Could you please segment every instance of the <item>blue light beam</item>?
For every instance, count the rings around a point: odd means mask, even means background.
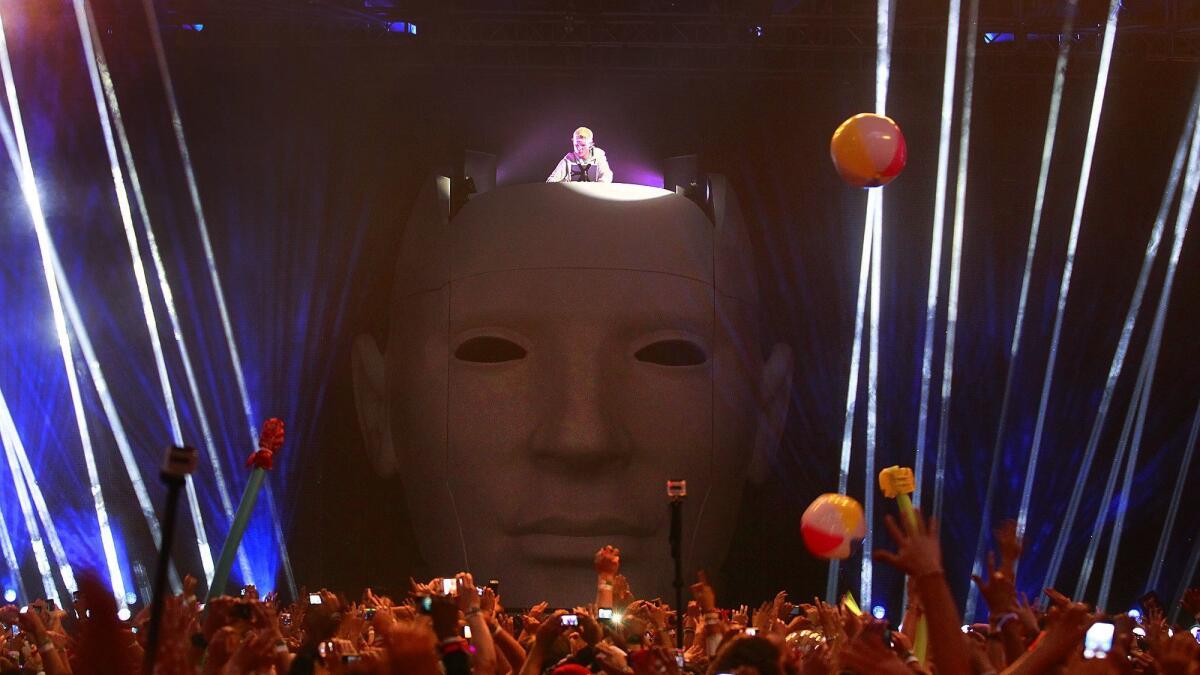
[[[1157,588],[1165,559],[1169,540],[1177,517],[1185,483],[1188,475],[1200,432],[1200,405],[1198,405],[1184,450],[1184,454],[1181,460],[1180,467],[1176,473],[1176,481],[1173,491],[1167,517],[1153,558],[1151,570],[1144,588],[1147,592]],[[1178,603],[1174,603],[1174,611],[1171,621],[1176,621],[1178,609]],[[1194,578],[1190,574],[1187,579]]]
[[[0,69],[3,75],[15,139],[17,143],[22,169],[19,175],[23,194],[27,203],[37,236],[48,293],[51,301],[54,323],[66,374],[78,432],[82,447],[104,554],[110,578],[110,582],[119,609],[127,608],[124,583],[90,436],[77,375],[75,371],[70,340],[59,292],[59,283],[51,262],[53,246],[41,206],[25,134],[2,17],[0,15]]]
[[[148,23],[160,76],[171,118],[174,134],[181,160],[210,278],[213,288],[238,391],[248,426],[252,449],[257,449],[258,435],[257,423],[248,394],[240,358],[210,237],[174,88],[162,40],[156,13],[152,0],[143,0],[142,4]],[[298,594],[277,512],[274,508],[273,494],[269,480],[264,484],[268,494],[267,502],[280,556],[291,595],[295,598]]]

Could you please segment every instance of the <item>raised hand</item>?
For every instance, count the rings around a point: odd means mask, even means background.
[[[702,570],[697,572],[697,583],[691,585],[690,589],[698,605],[703,613],[715,611],[716,604],[715,599],[715,593],[708,581],[706,573]]]
[[[224,673],[246,673],[255,672],[273,665],[275,658],[274,648],[277,638],[271,631],[263,630],[248,632],[231,655],[222,671]]]
[[[473,581],[473,576],[469,573],[464,572],[456,575],[455,579],[457,591],[456,600],[459,610],[465,614],[470,611],[480,609],[481,605],[481,598]]]
[[[1151,649],[1159,671],[1165,675],[1188,675],[1195,672],[1193,665],[1200,653],[1200,645],[1191,636],[1189,632],[1181,630],[1169,639]]]
[[[885,517],[885,526],[898,547],[895,553],[877,548],[871,555],[877,561],[886,563],[913,577],[943,573],[942,562],[942,555],[939,538],[939,527],[936,519],[931,518],[927,519],[918,512],[915,519],[916,523],[911,525],[906,518],[903,532],[890,514]]]
[[[496,613],[499,606],[499,598],[491,587],[485,587],[481,596],[479,607],[489,620],[492,620]]]
[[[848,641],[839,652],[837,658],[842,668],[863,674],[894,675],[911,675],[911,672],[903,661],[884,643],[882,631],[870,626],[855,638]]]
[[[1036,635],[1038,631],[1038,619],[1035,611],[1024,592],[1021,592],[1017,603],[1013,610],[1017,615],[1026,631],[1027,635]]]
[[[610,545],[605,545],[594,555],[594,566],[598,577],[612,581],[619,571],[620,561],[620,550]]]
[[[588,609],[583,607],[576,607],[574,611],[578,618],[580,634],[585,643],[590,646],[594,646],[602,640],[604,636],[603,629],[595,619]]]
[[[548,607],[548,601],[541,601],[530,608],[528,615],[534,619],[539,623],[544,619],[545,613]]]
[[[1002,522],[994,531],[997,542],[997,547],[1001,557],[1001,570],[1011,577],[1015,577],[1016,564],[1023,551],[1023,542],[1017,535],[1017,523],[1010,519]]]
[[[563,632],[564,628],[562,625],[561,617],[567,613],[563,610],[557,610],[538,625],[537,629],[534,635],[535,639],[535,648],[543,650],[549,649]]]
[[[628,582],[627,578],[623,575],[618,573],[613,577],[613,594],[614,606],[624,607],[633,601],[635,597]]]
[[[1064,608],[1071,604],[1071,599],[1060,592],[1056,589],[1052,588],[1047,588],[1043,591],[1053,607]]]
[[[1142,624],[1146,631],[1146,639],[1152,648],[1159,646],[1167,640],[1168,636],[1168,628],[1162,609],[1156,604],[1147,603],[1145,607],[1145,612],[1142,618]]]
[[[1045,648],[1064,656],[1082,643],[1083,636],[1093,622],[1088,606],[1083,603],[1070,603],[1061,609],[1050,623],[1042,640],[1039,644],[1039,648]]]
[[[732,614],[731,619],[732,623],[739,624],[743,626],[749,626],[749,610],[747,605],[743,604],[738,607]],[[691,607],[689,605],[689,616]]]
[[[1192,617],[1200,617],[1200,588],[1193,587],[1186,590],[1180,601],[1180,607]]]
[[[1013,578],[1001,568],[996,568],[994,554],[989,551],[987,559],[987,580],[972,574],[972,579],[978,587],[986,602],[992,615],[997,615],[1013,611],[1016,606],[1016,591]]]

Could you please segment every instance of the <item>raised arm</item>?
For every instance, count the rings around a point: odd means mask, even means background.
[[[904,518],[904,530],[900,528],[892,516],[886,516],[885,524],[897,546],[896,553],[877,548],[873,553],[875,560],[889,564],[912,577],[918,589],[927,619],[932,660],[941,675],[969,675],[972,671],[960,627],[960,618],[944,575],[937,520],[927,520],[918,512],[914,523]]]

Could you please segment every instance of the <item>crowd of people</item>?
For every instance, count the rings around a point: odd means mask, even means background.
[[[699,574],[682,618],[660,599],[637,598],[620,571],[620,551],[608,545],[595,554],[596,590],[588,605],[552,610],[544,603],[520,611],[503,608],[499,583],[478,583],[469,573],[413,585],[406,598],[390,598],[367,589],[355,602],[328,591],[303,594],[299,602],[284,606],[272,593],[260,598],[252,586],[203,604],[196,594],[196,580],[188,578],[181,593],[164,598],[154,657],[149,659],[149,610],[128,621],[119,621],[116,603],[97,577],[83,575],[72,607],[64,610],[44,601],[0,608],[0,621],[8,627],[0,654],[0,673],[119,675],[152,672],[166,675],[275,674],[551,675],[688,673],[764,675],[935,673],[941,675],[1064,673],[1200,673],[1200,645],[1189,627],[1167,625],[1162,607],[1149,603],[1140,617],[1103,615],[1048,588],[1048,609],[1041,611],[1016,591],[1015,572],[1022,547],[1012,523],[1000,526],[986,578],[975,578],[989,609],[989,623],[963,626],[945,577],[937,525],[919,516],[901,523],[886,519],[896,550],[875,550],[874,558],[909,575],[908,604],[898,626],[859,613],[849,601],[835,607],[819,600],[793,606],[784,592],[757,608],[722,608],[704,573]],[[1190,589],[1181,602],[1186,613],[1200,622],[1200,589]]]

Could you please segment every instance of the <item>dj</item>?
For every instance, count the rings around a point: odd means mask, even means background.
[[[611,183],[613,179],[612,172],[603,150],[594,146],[593,132],[586,127],[579,127],[573,134],[573,151],[565,155],[548,178],[546,182],[602,182]]]

